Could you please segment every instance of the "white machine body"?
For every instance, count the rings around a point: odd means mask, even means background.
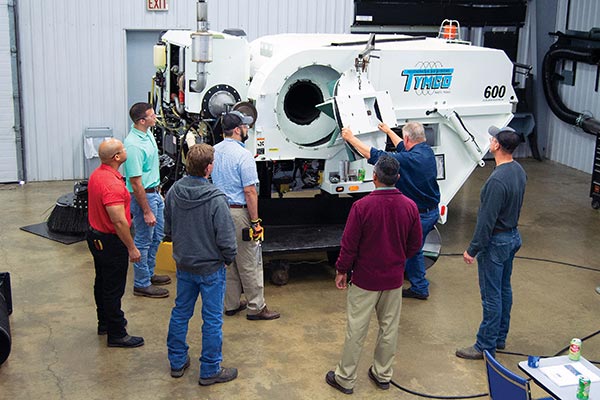
[[[285,34],[262,37],[249,43],[242,37],[213,32],[212,62],[206,64],[207,84],[201,93],[190,89],[195,78],[195,67],[191,59],[191,31],[168,31],[162,38],[167,52],[166,83],[171,86],[176,80],[168,76],[176,72],[185,80],[181,108],[201,119],[217,119],[220,113],[240,101],[247,101],[255,107],[257,117],[245,146],[255,155],[256,161],[319,160],[322,166],[319,176],[319,189],[334,194],[364,193],[373,190],[372,167],[359,155],[351,150],[339,135],[340,127],[347,126],[364,142],[378,149],[385,149],[387,136],[376,127],[380,121],[392,127],[401,126],[409,121],[419,121],[425,125],[428,143],[432,146],[438,162],[438,181],[441,192],[441,222],[445,222],[448,204],[489,150],[489,125],[504,126],[510,122],[517,100],[512,85],[512,64],[503,51],[432,38],[417,38],[401,35],[378,35],[364,65],[357,65],[356,60],[368,42],[368,35]],[[173,50],[180,52],[185,71],[177,71],[171,63]],[[168,85],[162,96],[165,103],[173,102],[173,88]],[[365,172],[365,180],[359,180],[357,171]],[[212,113],[207,107],[212,104]]]

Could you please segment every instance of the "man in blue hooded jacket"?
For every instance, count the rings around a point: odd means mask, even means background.
[[[199,384],[203,386],[231,381],[237,377],[237,368],[221,368],[222,354],[222,333],[224,301],[226,277],[226,265],[231,263],[236,255],[237,250],[235,229],[225,195],[208,181],[212,168],[214,157],[214,149],[207,143],[191,146],[187,156],[186,169],[189,175],[176,182],[167,194],[165,205],[165,233],[171,236],[173,241],[173,255],[177,269],[177,294],[169,325],[167,344],[172,377],[178,378],[184,375],[185,369],[191,364],[186,339],[189,321],[193,314],[198,295],[202,297],[202,348],[200,360],[200,373]]]

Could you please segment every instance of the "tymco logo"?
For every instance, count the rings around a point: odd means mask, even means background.
[[[443,90],[445,91],[450,89],[452,82],[452,76],[455,68],[445,68],[438,62],[422,62],[412,69],[406,69],[402,71],[401,75],[407,78],[406,79],[404,90],[406,92],[413,90],[418,94],[433,94]]]

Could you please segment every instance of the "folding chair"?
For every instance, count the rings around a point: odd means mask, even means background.
[[[501,364],[486,350],[484,350],[484,357],[486,364],[487,377],[489,390],[490,399],[495,400],[532,400],[530,390],[529,381],[507,369]],[[547,397],[538,400],[552,400],[552,397]]]

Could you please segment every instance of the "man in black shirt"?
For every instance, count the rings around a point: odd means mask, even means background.
[[[494,356],[496,349],[504,349],[509,328],[512,299],[511,278],[514,256],[521,246],[521,238],[517,227],[524,196],[527,177],[521,165],[514,161],[512,154],[522,139],[510,127],[498,128],[491,126],[489,132],[492,136],[490,140],[490,149],[496,161],[496,167],[482,188],[480,196],[480,204],[474,236],[468,248],[463,255],[465,263],[472,264],[477,256],[479,281],[483,310],[483,316],[475,345],[456,350],[457,357],[469,359],[483,359],[483,350],[487,350]]]

